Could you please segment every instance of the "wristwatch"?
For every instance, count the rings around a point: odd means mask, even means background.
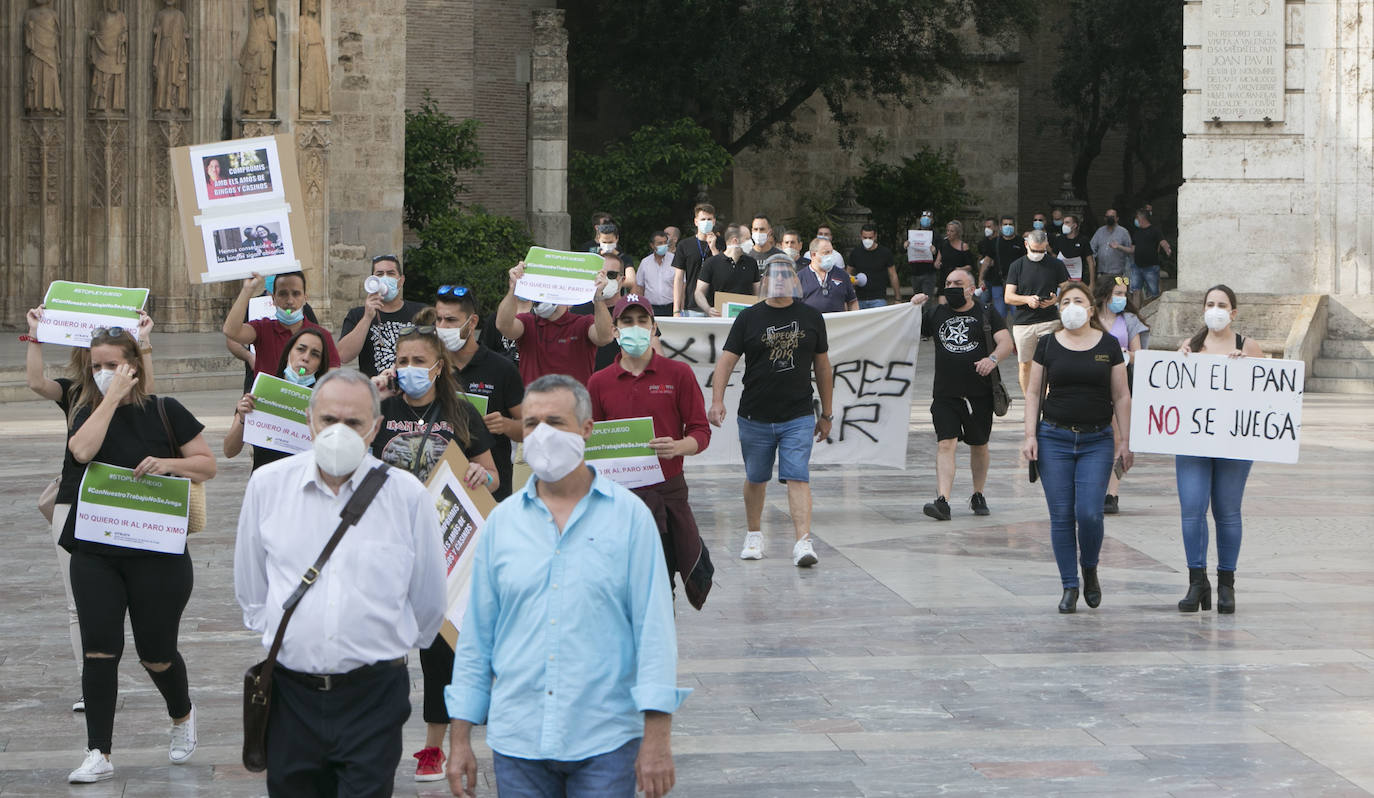
[[[992,361],[995,365],[999,362],[997,357],[995,355],[989,354],[988,359]]]
[[[821,418],[827,421],[833,421],[833,414],[828,415],[826,414],[821,414]]]

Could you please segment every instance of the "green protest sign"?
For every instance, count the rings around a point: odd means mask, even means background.
[[[477,410],[480,415],[484,416],[488,414],[489,397],[478,394],[460,392],[463,397]]]
[[[639,487],[663,482],[662,468],[657,455],[648,442],[654,438],[652,417],[630,419],[619,419],[595,422],[592,435],[585,448],[585,459],[594,465],[598,471],[626,487]]]
[[[289,453],[295,453],[312,448],[312,435],[308,426],[307,415],[312,389],[260,372],[256,377],[251,392],[254,398],[254,411],[244,416],[244,443]]]
[[[123,327],[136,338],[140,310],[146,305],[149,289],[97,285],[65,281],[55,281],[49,285],[44,300],[41,320],[36,335],[43,342],[88,348],[92,330],[104,327]]]
[[[593,299],[595,292],[594,282],[604,263],[602,256],[595,253],[559,251],[540,247],[531,247],[525,258],[524,275],[517,284],[515,293],[518,297],[536,302],[551,302],[555,304],[570,305],[580,304]]]
[[[182,553],[185,548],[190,480],[181,477],[146,475],[136,479],[134,470],[92,461],[87,467],[79,487],[75,536],[79,540],[165,553]]]

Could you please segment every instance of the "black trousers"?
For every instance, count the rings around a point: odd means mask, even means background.
[[[274,676],[268,726],[267,755],[267,783],[270,797],[277,798],[366,798],[391,796],[402,749],[402,728],[410,714],[408,669],[403,666],[384,668],[325,692],[315,690],[282,674]]]
[[[423,719],[426,723],[449,724],[450,720],[444,696],[444,689],[452,680],[455,657],[454,651],[441,634],[436,636],[430,647],[419,650],[419,656],[423,677]]]

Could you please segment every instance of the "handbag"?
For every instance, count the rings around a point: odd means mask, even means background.
[[[993,411],[996,416],[1001,417],[1006,415],[1010,407],[1011,399],[1002,381],[1000,373],[1000,367],[995,365],[993,369],[986,378],[991,386]],[[985,304],[982,325],[987,350],[989,355],[996,351],[989,322],[988,309]]]
[[[296,588],[283,604],[283,614],[266,658],[245,670],[243,711],[244,737],[242,760],[246,770],[259,773],[267,768],[267,736],[272,688],[272,675],[287,626],[305,592],[312,586],[348,528],[359,520],[388,477],[387,466],[383,463],[369,472],[341,511],[340,523],[311,567],[307,569]]]
[[[40,512],[51,526],[54,512],[56,498],[61,478],[60,476],[52,479],[44,488],[40,493],[38,500],[38,508]]]
[[[187,534],[201,533],[207,522],[206,499],[205,486],[203,482],[192,481],[189,486],[188,503],[188,519]],[[172,449],[172,457],[177,458],[182,458],[183,454],[172,429],[162,397],[157,397],[158,410]]]

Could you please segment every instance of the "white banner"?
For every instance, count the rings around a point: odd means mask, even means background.
[[[812,464],[853,464],[876,465],[904,469],[920,327],[920,310],[908,302],[880,308],[825,314],[830,360],[834,373],[833,422],[830,440],[814,445]],[[711,376],[733,320],[721,318],[656,318],[661,333],[663,354],[691,365],[702,388],[708,409],[712,398]],[[726,419],[722,427],[713,429],[712,441],[705,452],[685,459],[686,465],[742,465],[736,423],[744,364],[742,359],[725,390]]]
[[[1130,445],[1133,451],[1292,463],[1298,462],[1305,363],[1298,361],[1196,354],[1142,350],[1135,356]]]

